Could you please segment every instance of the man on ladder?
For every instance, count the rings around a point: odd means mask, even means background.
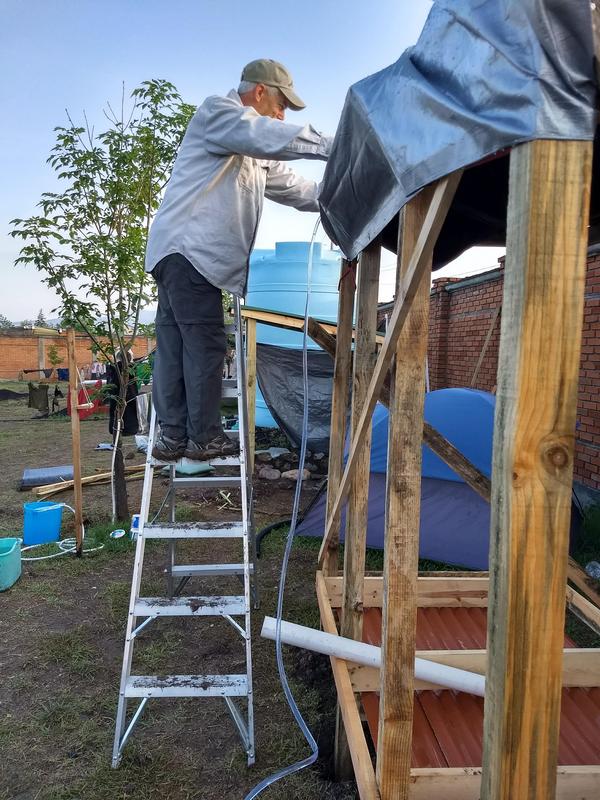
[[[280,63],[260,59],[246,66],[238,90],[225,97],[210,97],[196,112],[184,137],[166,193],[150,232],[145,265],[158,284],[157,351],[153,374],[153,407],[126,632],[112,762],[117,767],[125,745],[150,698],[222,697],[240,734],[250,765],[255,760],[254,746],[250,598],[253,592],[256,603],[250,469],[247,460],[247,406],[240,300],[246,289],[248,259],[260,218],[263,195],[303,210],[317,211],[318,184],[298,177],[280,161],[306,157],[327,159],[332,141],[311,128],[286,125],[283,121],[286,108],[300,109],[305,106],[294,91],[291,76]],[[245,644],[246,674],[132,675],[134,642],[152,621],[162,617],[218,617],[230,624]],[[174,491],[179,487],[238,488],[241,496],[240,522],[176,523]],[[239,475],[177,477],[175,463],[181,456],[228,466],[237,447],[223,432],[220,415],[221,395],[237,397],[239,429]],[[181,539],[225,539],[242,543],[242,562],[214,564],[176,564],[175,545]],[[167,597],[140,597],[145,546],[149,538],[168,542]],[[221,380],[226,343],[221,288],[235,294],[236,380]],[[149,520],[154,468],[169,462],[170,522],[165,524]],[[221,579],[233,576],[243,579],[244,594],[180,595],[189,579]],[[127,726],[127,701],[138,698],[139,703]],[[248,703],[245,716],[236,703],[241,699]]]
[[[153,399],[162,431],[152,450],[155,458],[174,462],[182,456],[199,461],[234,453],[234,445],[223,433],[220,415],[221,381],[226,345],[221,294],[223,288],[238,296],[245,295],[249,255],[256,235],[264,197],[306,211],[318,211],[318,183],[297,176],[281,162],[303,158],[327,160],[332,140],[309,126],[297,126],[283,123],[286,109],[300,110],[306,106],[294,91],[291,75],[281,63],[262,58],[245,66],[237,92],[233,90],[225,97],[211,96],[196,110],[185,135],[162,203],[150,230],[146,258],[146,270],[157,280],[158,306],[156,320],[157,354],[153,378]]]

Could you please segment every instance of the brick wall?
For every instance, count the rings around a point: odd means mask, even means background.
[[[498,269],[462,280],[445,278],[434,280],[430,297],[429,347],[428,357],[431,389],[470,386],[477,363],[497,308],[502,304],[503,280],[503,258]],[[590,488],[600,490],[600,253],[590,252],[587,271],[577,418],[575,478]],[[498,316],[493,326],[491,337],[473,388],[492,391],[496,384],[500,323]]]
[[[58,367],[67,368],[66,333],[46,334],[40,335],[24,330],[15,329],[0,333],[0,379],[16,380],[22,370],[28,369],[51,368],[48,358],[48,349],[53,345],[57,346],[58,355],[64,360]],[[82,335],[76,335],[76,354],[77,364],[80,369],[94,361],[89,337]],[[138,337],[134,345],[133,350],[134,357],[141,357],[148,353],[154,346],[154,340],[143,337]],[[33,374],[31,378],[36,379],[38,375]]]

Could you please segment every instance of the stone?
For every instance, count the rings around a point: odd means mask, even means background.
[[[324,457],[325,459],[325,454],[321,452],[319,452],[314,454],[313,453],[312,460],[315,461],[321,461]]]
[[[297,481],[298,477],[299,471],[298,469],[294,469],[281,473],[281,477],[295,481]],[[302,480],[306,480],[311,477],[311,473],[306,469],[303,469]]]
[[[309,462],[305,462],[305,469],[309,471],[310,473],[314,473],[318,471],[318,467],[314,464]]]
[[[268,450],[263,452],[259,452],[255,454],[255,461],[263,463],[271,463],[272,457]]]
[[[277,469],[270,467],[266,466],[261,468],[258,474],[258,477],[265,480],[278,480],[281,476],[281,472]]]

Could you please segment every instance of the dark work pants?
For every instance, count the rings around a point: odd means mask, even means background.
[[[185,257],[177,253],[163,258],[152,271],[158,290],[158,306],[156,318],[157,351],[153,376],[153,399],[162,431],[166,436],[179,440],[190,439],[201,445],[222,432],[220,410],[222,390],[222,375],[226,343],[221,290],[207,281]]]

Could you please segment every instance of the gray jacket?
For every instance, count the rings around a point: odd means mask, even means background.
[[[298,177],[282,161],[306,158],[326,160],[331,148],[331,138],[321,134],[309,125],[297,126],[259,115],[253,108],[243,106],[237,92],[232,91],[225,97],[211,96],[196,110],[183,139],[164,198],[151,227],[147,246],[145,270],[150,272],[162,258],[177,251],[185,256],[204,277],[218,287],[242,296],[246,291],[248,261],[260,219],[264,197],[306,211],[318,211],[318,183]]]

